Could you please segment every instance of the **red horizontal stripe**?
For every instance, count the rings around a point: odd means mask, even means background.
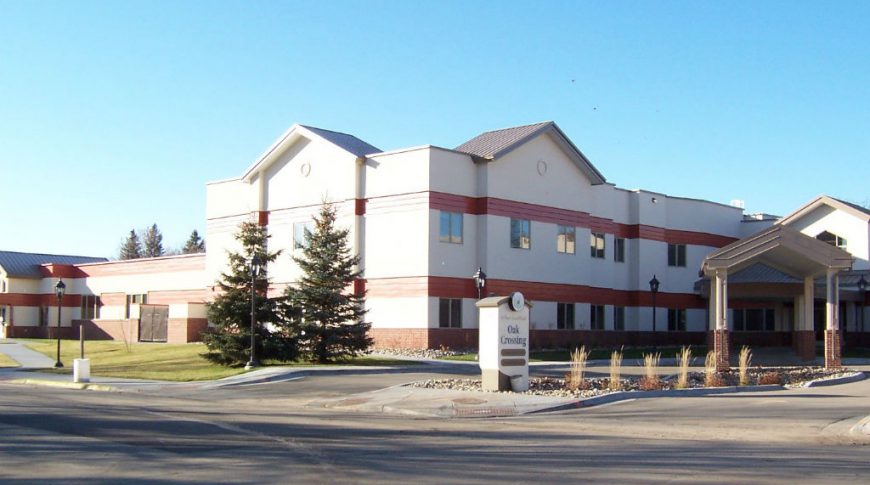
[[[484,290],[484,295],[491,293],[499,295],[506,295],[514,291],[520,291],[530,300],[585,303],[632,307],[640,306],[647,307],[652,306],[652,293],[648,291],[621,290],[580,285],[489,279]],[[471,278],[433,277],[420,277],[373,279],[367,279],[368,297],[385,298],[424,296],[446,298],[477,298],[477,291]],[[706,301],[694,294],[659,292],[656,296],[656,306],[664,308],[706,308]]]
[[[13,293],[2,293],[0,296],[0,305],[33,307],[46,306],[57,306],[58,302],[57,297],[53,294],[35,294]],[[77,307],[81,306],[81,295],[71,294],[66,294],[62,301],[62,307]]]
[[[722,247],[737,240],[733,237],[701,232],[670,229],[640,224],[628,224],[618,223],[610,219],[593,216],[589,213],[489,197],[478,198],[437,192],[429,192],[429,206],[433,209],[465,213],[475,215],[492,215],[533,220],[540,222],[574,226],[588,228],[595,232],[612,234],[616,237],[653,240],[673,244],[688,244],[715,247]]]

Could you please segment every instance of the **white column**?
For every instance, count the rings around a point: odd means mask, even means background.
[[[720,277],[721,285],[721,319],[719,323],[720,326],[718,328],[722,330],[728,330],[728,303],[727,280],[727,270],[722,270],[722,273]]]
[[[827,303],[826,301],[826,329],[831,330],[839,330],[838,313],[838,298],[839,300],[838,275],[836,270],[828,269],[826,277]]]
[[[804,304],[802,308],[803,314],[802,322],[803,324],[801,330],[814,330],[814,313],[813,309],[814,303],[814,281],[812,277],[804,277],[804,291],[803,302]]]
[[[719,328],[719,324],[721,317],[721,283],[719,271],[717,270],[714,274],[711,280],[710,302],[711,316],[711,329],[715,330]]]

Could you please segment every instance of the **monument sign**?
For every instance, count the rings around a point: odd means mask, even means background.
[[[482,374],[482,386],[484,390],[522,392],[528,390],[529,384],[528,370],[529,350],[529,311],[530,305],[518,291],[508,296],[489,297],[478,301],[476,305],[479,309],[479,364]]]

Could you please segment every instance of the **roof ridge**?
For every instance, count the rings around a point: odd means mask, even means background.
[[[1,250],[0,249],[0,253],[25,255],[36,256],[62,257],[83,258],[91,258],[98,259],[96,258],[108,259],[101,256],[88,256],[67,254],[45,253],[25,252],[21,251]]]
[[[502,131],[526,128],[534,126],[542,126],[548,124],[555,124],[555,121],[550,120],[522,125],[513,126],[502,128],[486,131],[476,136],[486,135],[486,134],[498,132]]]

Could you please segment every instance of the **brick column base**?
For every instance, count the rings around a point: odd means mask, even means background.
[[[718,330],[714,330],[714,346],[713,350],[716,352],[717,358],[717,371],[727,371],[730,367],[729,337],[728,330],[716,329]]]
[[[809,330],[793,331],[793,348],[796,355],[803,361],[811,361],[815,360],[816,354],[816,340],[815,331]]]
[[[825,368],[836,368],[841,367],[840,334],[838,330],[825,330]]]

